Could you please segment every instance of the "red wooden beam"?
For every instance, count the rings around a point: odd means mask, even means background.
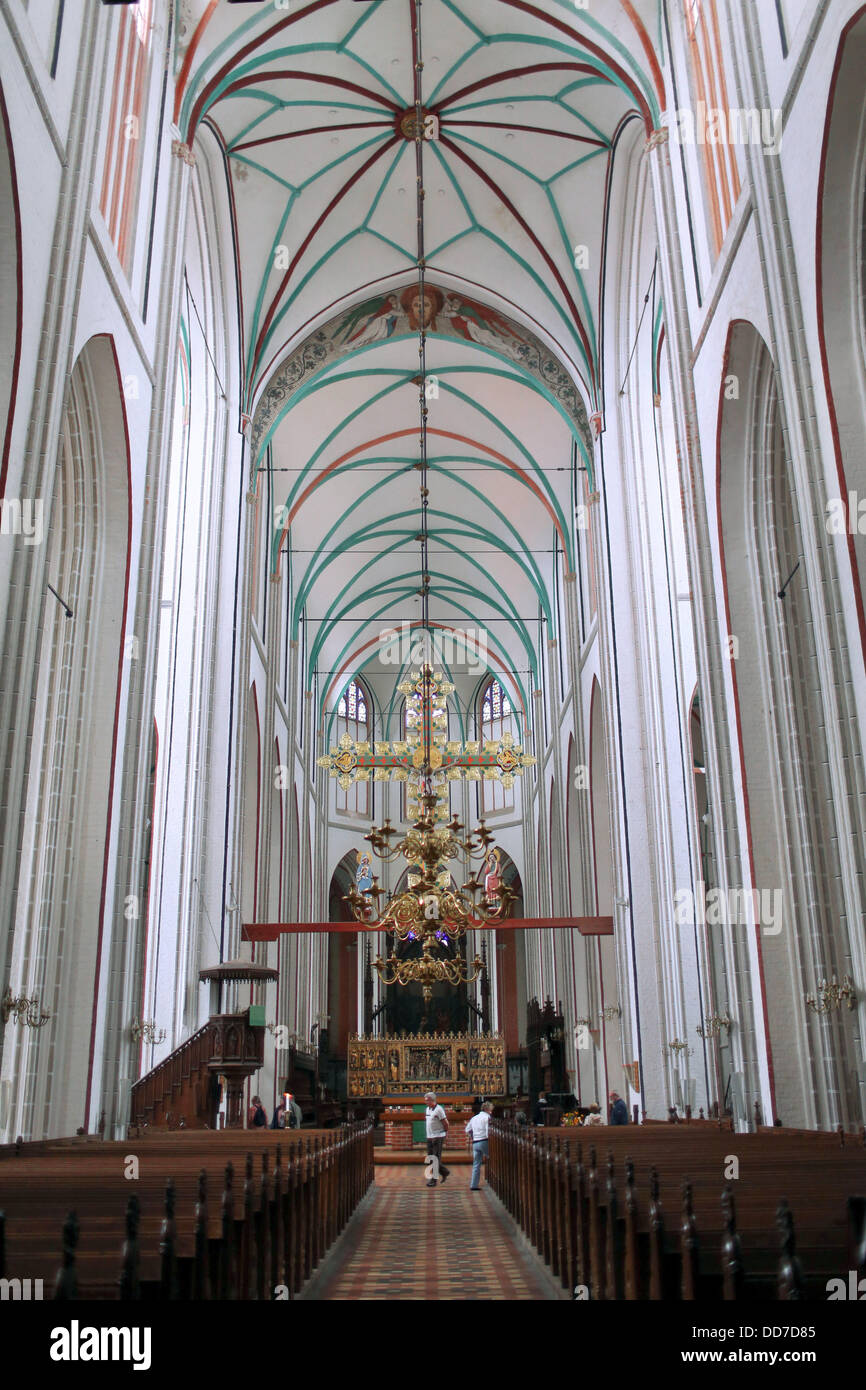
[[[586,936],[613,936],[613,916],[584,916],[579,917],[523,918],[510,918],[492,925],[491,929],[498,931],[524,929],[530,930],[571,928]],[[244,924],[242,928],[242,939],[253,942],[277,940],[281,935],[324,932],[355,933],[377,930],[357,922],[336,922],[260,923]]]

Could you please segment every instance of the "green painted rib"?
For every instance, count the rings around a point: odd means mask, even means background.
[[[443,461],[471,462],[466,455],[439,455],[430,460],[431,468],[443,473],[468,492],[494,514],[512,537],[516,548],[524,552],[527,564],[534,574],[534,586],[541,599],[548,622],[553,625],[552,611],[545,584],[539,568],[518,530],[503,512],[479,489],[469,482],[458,472],[452,472],[442,467]],[[405,461],[406,466],[395,473],[387,475],[367,489],[352,505],[351,510],[357,510],[374,494],[391,483],[393,479],[413,470],[413,460],[388,460],[386,456],[362,461],[369,462]],[[291,632],[292,639],[297,640],[299,622],[306,599],[306,595],[294,605]],[[325,549],[339,529],[350,509],[348,507],[333,524],[321,542],[321,549]],[[475,532],[494,542],[498,547],[500,543],[496,533],[476,522],[469,522]],[[272,573],[279,559],[279,538],[275,537],[272,547]],[[432,509],[434,514],[450,520],[461,520],[451,514]]]
[[[371,651],[369,656],[365,657],[360,666],[356,667],[355,671],[360,672],[377,659],[378,653],[378,649],[374,647]],[[329,675],[335,675],[339,672],[341,664],[345,657],[354,638],[352,638],[344,647],[337,660],[337,663]],[[376,622],[392,605],[391,599],[384,605],[369,617],[368,622],[372,624]],[[317,719],[321,720],[324,710],[324,695],[319,699],[317,713]],[[505,664],[510,660],[508,653],[502,648],[502,656]],[[459,605],[453,605],[469,616],[472,616],[468,612]],[[333,721],[333,716],[336,712],[335,708],[332,712],[332,717],[331,724]],[[409,593],[413,591],[409,589],[404,592]],[[501,644],[497,642],[496,645],[501,648]],[[326,683],[330,685],[330,678]],[[313,688],[311,682],[309,688]]]
[[[342,544],[323,557],[315,569],[313,562],[306,573],[293,612],[292,633],[295,638],[300,615],[314,588],[328,568],[352,549],[357,541],[400,537],[398,542],[366,563],[356,571],[356,578],[374,566],[386,554],[391,554],[414,540],[417,535],[417,525],[395,531],[384,528],[395,522],[417,515],[417,508],[389,515],[383,522],[382,527],[372,528],[364,527],[347,536]],[[539,575],[538,581],[527,565],[494,534],[474,524],[446,527],[434,527],[429,531],[430,538],[468,561],[473,568],[485,573],[485,567],[455,544],[443,538],[449,534],[460,535],[467,539],[482,539],[518,566],[542,605],[547,608],[545,587]],[[456,522],[461,520],[449,513],[441,513],[431,508],[428,515],[445,517]]]
[[[246,62],[231,69],[210,95],[201,115],[207,114],[223,95],[227,87],[242,78],[281,60],[307,54],[338,54],[351,60],[376,80],[392,100],[402,105],[406,104],[405,98],[379,73],[370,64],[339,44],[330,42],[293,45],[257,54]]]
[[[394,586],[404,580],[411,581],[408,588],[399,592],[401,596],[417,592],[418,572],[414,569],[402,574],[391,576],[355,595],[335,614],[334,609],[347,595],[358,576],[353,576],[335,597],[319,623],[319,629],[308,659],[308,682],[311,678],[318,655],[336,625],[353,609],[387,592],[395,592]],[[453,591],[474,598],[499,614],[515,632],[529,660],[534,675],[536,671],[534,649],[531,637],[510,600],[504,594],[505,606],[467,582],[430,568],[428,572],[431,578],[446,581],[444,586],[430,584],[430,596],[443,597]],[[356,636],[371,623],[370,617],[366,614],[360,617],[354,630]],[[340,656],[340,661],[355,637],[350,637]],[[476,614],[475,621],[481,623]]]
[[[578,12],[582,21],[615,50],[621,59],[624,66],[630,68],[642,89],[653,117],[654,126],[658,124],[659,110],[653,86],[643,68],[636,60],[632,51],[590,14],[588,8],[581,8]],[[576,15],[573,0],[553,0],[558,7],[567,11],[572,18]]]
[[[573,567],[569,529],[555,493],[548,483],[544,470],[536,463],[535,458],[512,431],[481,404],[449,384],[444,382],[444,389],[461,400],[484,417],[512,442],[529,464],[541,481],[543,488],[548,496],[554,511],[559,520],[562,533],[569,547],[568,557],[570,568]]]
[[[316,274],[343,246],[366,230],[366,225],[396,164],[405,151],[399,149],[387,170],[362,224],[333,243],[302,277],[290,294],[286,297],[280,310],[275,314],[261,349],[261,356],[265,355],[275,332],[296,299]],[[250,329],[249,344],[248,391],[250,400],[257,384],[253,379],[252,351],[257,335],[264,289],[265,277],[257,299],[256,312]],[[349,152],[342,158],[349,158],[361,149],[365,149],[379,141],[386,143],[391,137],[392,132],[385,130],[377,137]],[[407,261],[414,264],[415,256],[404,251]],[[309,180],[301,188],[308,186]]]
[[[558,517],[563,534],[569,547],[568,555],[569,567],[574,568],[570,537],[561,508],[543,470],[515,434],[490,411],[465,393],[442,381],[442,389],[454,395],[482,417],[509,440],[522,456],[538,479],[542,490],[547,496],[554,514]],[[365,411],[375,406],[387,395],[410,380],[407,373],[401,381],[391,384],[349,412],[322,442],[314,452],[292,486],[283,509],[284,516],[291,512],[294,502],[308,475],[324,451],[344,428]],[[504,464],[485,458],[483,464],[507,473],[528,488],[528,484]],[[332,477],[357,465],[357,461],[341,466]],[[322,386],[337,384],[344,378],[334,377],[322,382]],[[392,369],[373,369],[377,372],[390,373]],[[511,373],[504,373],[494,373],[514,377]],[[373,375],[372,371],[356,375]]]
[[[535,47],[551,48],[572,58],[577,57],[574,46],[549,36],[513,33],[491,35],[484,43],[471,46],[452,66],[439,82],[427,100],[427,105],[433,105],[439,97],[440,92],[456,71],[465,65],[479,48],[490,45],[513,44],[518,47],[522,45],[531,45]],[[626,83],[618,77],[602,58],[588,52],[582,52],[579,59],[592,67],[611,84],[619,88],[630,101],[634,99]]]
[[[230,154],[233,148],[243,141],[247,135],[265,121],[287,109],[297,107],[304,108],[323,107],[329,110],[337,108],[358,111],[381,118],[385,115],[381,107],[369,106],[362,103],[333,100],[286,101],[255,89],[247,89],[241,93],[228,93],[224,99],[228,101],[239,100],[252,96],[257,99],[268,100],[271,104],[271,109],[258,116],[239,131],[233,138],[227,149]]]
[[[186,95],[182,103],[179,121],[179,128],[188,134],[187,126],[192,107],[195,103],[197,92],[203,84],[205,75],[211,68],[218,66],[222,55],[235,45],[240,37],[258,25],[263,25],[270,17],[267,7],[264,11],[259,11],[241,23],[204,58],[191,76]],[[175,36],[180,31],[175,27]]]
[[[559,96],[541,92],[530,95],[508,95],[496,97],[491,97],[448,107],[448,113],[449,117],[469,111],[497,105],[515,105],[523,103],[546,103],[559,104]],[[579,85],[605,86],[609,85],[603,78],[584,78]]]
[[[498,650],[506,671],[506,678],[509,684],[513,681],[511,688],[512,703],[517,703],[514,699],[515,692],[519,693],[520,701],[528,712],[530,707],[522,681],[513,666],[513,659],[499,639],[495,637],[491,644]],[[375,648],[355,670],[361,672],[377,658],[378,652]],[[385,613],[391,605],[390,601],[368,618],[368,623],[373,623]],[[336,674],[348,650],[350,644],[346,644],[331,674]],[[473,616],[470,610],[455,602],[452,606],[472,620]],[[325,742],[330,742],[330,732],[336,712],[333,709]],[[319,702],[317,714],[318,721],[322,718],[324,711],[322,698]],[[537,667],[533,661],[531,665],[531,672],[537,681]],[[499,673],[491,671],[491,675],[495,675],[497,679],[504,680]],[[412,593],[411,587],[405,592]],[[309,688],[313,688],[310,680]]]
[[[416,567],[399,574],[388,576],[369,586],[334,614],[334,610],[348,594],[354,584],[370,569],[388,555],[398,550],[405,543],[402,538],[366,564],[349,579],[334,598],[319,621],[319,629],[310,650],[308,661],[308,675],[311,676],[320,652],[336,624],[345,618],[350,609],[392,589],[397,584],[404,580],[413,581],[406,593],[417,593],[418,571]],[[511,614],[494,599],[466,581],[430,568],[427,572],[433,577],[450,581],[460,593],[467,593],[494,608],[516,631],[527,651],[532,650],[532,640],[510,599],[502,595]],[[365,615],[360,617],[354,631],[356,637],[368,624],[370,619]],[[430,592],[442,596],[449,589],[431,585]],[[348,644],[355,639],[350,636]]]
[[[563,177],[574,169],[583,165],[600,156],[606,157],[608,154],[608,150],[596,149],[586,155],[582,156],[566,166],[550,178],[549,182],[551,183],[560,178]]]
[[[235,153],[230,156],[233,161],[244,165],[261,173],[271,181],[285,188],[293,195],[297,192],[294,186],[268,168],[242,153]]]
[[[652,387],[654,395],[659,395],[659,384],[657,371],[658,357],[658,344],[664,318],[663,309],[663,300],[659,298],[653,329],[651,350],[652,354]]]
[[[497,376],[520,381],[537,394],[556,410],[577,442],[581,453],[591,470],[592,459],[587,453],[586,445],[575,423],[542,381],[511,359],[484,345],[467,342],[466,347],[505,363],[509,371],[501,368],[469,365],[457,365],[440,369],[437,374],[440,378],[463,372]],[[416,373],[410,369],[388,368],[359,368],[339,376],[327,374],[338,367],[345,366],[347,359],[343,358],[328,364],[295,392],[280,411],[263,440],[253,467],[257,466],[266,448],[272,441],[277,429],[294,406],[325,386],[350,379],[355,376],[391,375],[403,378],[394,386],[405,385]],[[354,352],[352,358],[401,341],[416,341],[411,335],[401,334],[379,343],[370,344]],[[428,332],[428,338],[454,344],[454,338]],[[310,463],[319,457],[320,448]]]
[[[586,318],[586,324],[592,343],[593,360],[597,363],[597,344],[593,311],[588,297],[583,279],[575,265],[571,244],[566,232],[556,200],[549,186],[550,182],[564,173],[565,169],[559,171],[548,179],[544,179],[532,173],[522,165],[488,146],[480,141],[457,132],[451,132],[451,138],[471,146],[504,163],[524,175],[544,190],[552,211],[566,255],[570,270],[574,276]],[[592,156],[585,156],[580,160],[574,161],[570,167],[574,167]]]

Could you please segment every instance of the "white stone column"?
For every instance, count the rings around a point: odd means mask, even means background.
[[[742,795],[731,748],[723,654],[728,650],[716,602],[713,568],[713,549],[709,529],[690,350],[691,339],[667,128],[653,132],[647,143],[659,254],[659,275],[665,309],[677,451],[683,507],[690,588],[692,595],[697,667],[701,697],[712,833],[722,892],[749,884],[748,860],[739,812]],[[726,940],[731,1015],[738,1020],[732,1038],[732,1051],[742,1076],[747,1103],[759,1097],[765,1115],[771,1112],[768,1043],[761,1002],[753,982],[761,980],[754,931],[732,924]]]

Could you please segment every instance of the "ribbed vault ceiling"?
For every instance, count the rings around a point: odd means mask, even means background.
[[[290,542],[295,628],[306,611],[309,674],[318,669],[323,708],[330,711],[348,677],[378,659],[378,632],[419,615],[419,559],[417,324],[410,293],[417,276],[415,147],[400,126],[413,104],[414,6],[409,0],[319,0],[281,12],[272,6],[227,6],[199,0],[183,5],[177,36],[177,123],[189,143],[205,120],[218,135],[230,159],[244,331],[244,410],[252,419],[253,468],[272,469],[273,499],[282,521],[267,561],[273,569]],[[522,706],[535,683],[539,611],[556,632],[552,596],[555,540],[571,569],[572,447],[591,469],[588,415],[600,408],[599,352],[606,199],[617,130],[636,113],[650,131],[665,100],[655,52],[656,4],[597,0],[589,10],[551,0],[536,6],[520,0],[423,0],[423,106],[438,119],[438,139],[424,142],[425,248],[431,296],[427,359],[437,387],[429,402],[431,622],[444,630],[479,625],[487,630],[491,664]]]

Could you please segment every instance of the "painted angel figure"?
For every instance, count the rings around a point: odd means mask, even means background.
[[[450,319],[456,333],[469,341],[479,345],[501,351],[505,342],[515,339],[523,341],[511,326],[492,308],[455,294],[449,294],[442,311],[442,316]]]
[[[402,311],[396,294],[390,294],[369,300],[358,306],[348,315],[341,328],[342,343],[351,344],[354,349],[388,339],[393,333]]]

